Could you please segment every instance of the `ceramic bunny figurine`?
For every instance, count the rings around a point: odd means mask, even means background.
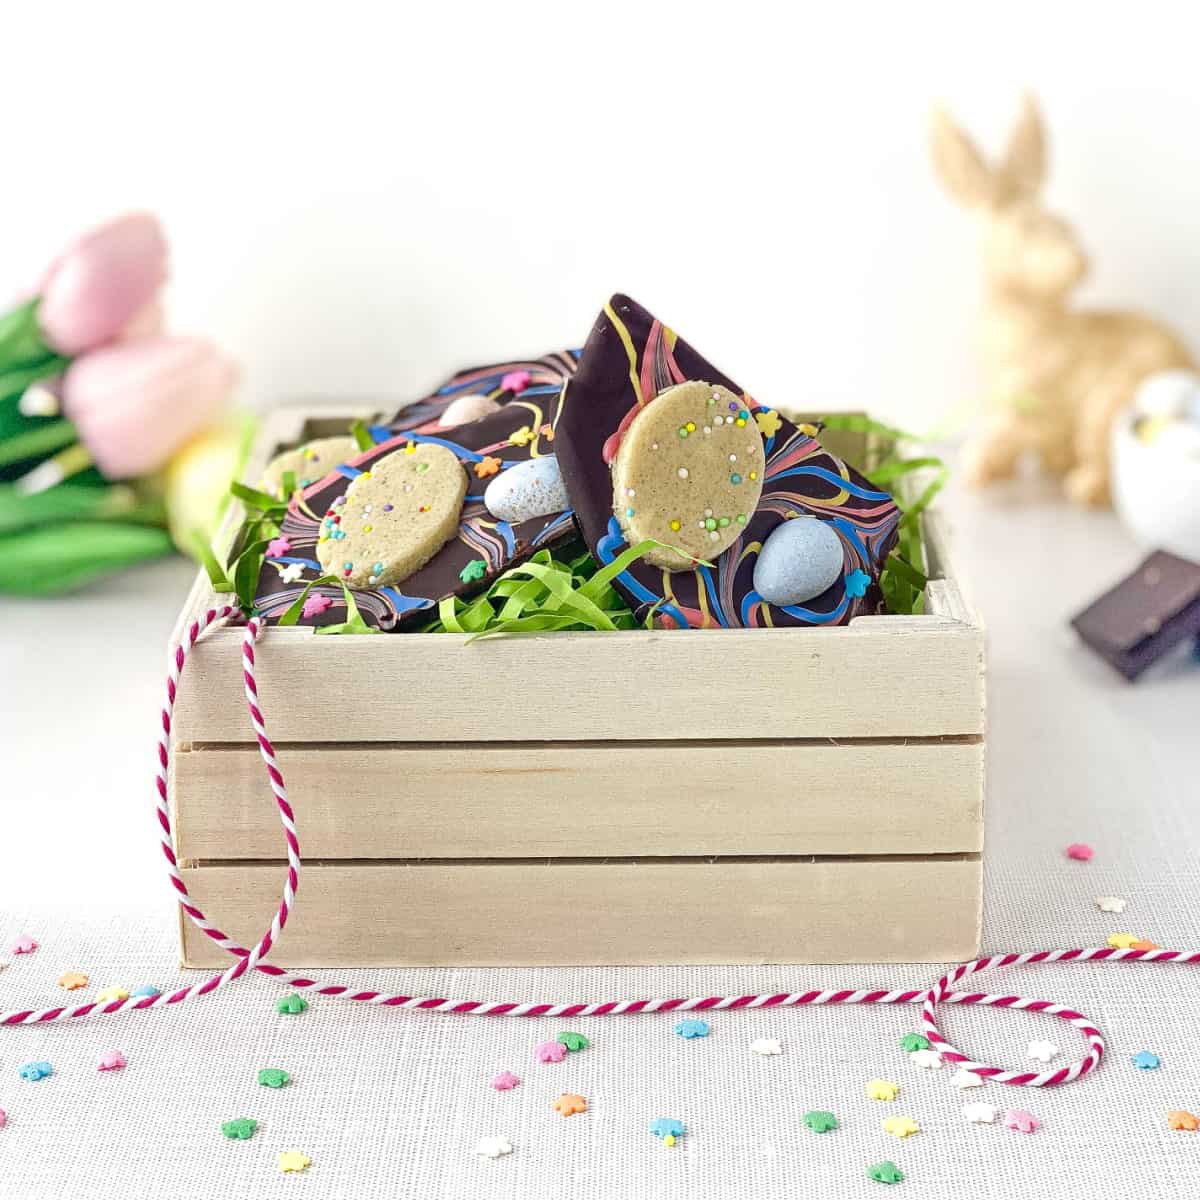
[[[990,166],[971,139],[942,111],[935,112],[932,141],[934,165],[946,188],[962,205],[980,212],[983,227],[986,293],[981,338],[990,392],[1003,404],[967,448],[963,466],[969,482],[978,485],[1013,476],[1022,457],[1035,453],[1045,471],[1063,479],[1067,495],[1078,504],[1101,505],[1109,502],[1109,430],[1118,412],[1129,403],[1140,381],[1154,371],[1193,365],[1187,349],[1170,329],[1133,312],[1071,309],[1069,296],[1087,273],[1088,261],[1069,225],[1043,208],[1037,197],[1046,174],[1043,127],[1035,101],[1027,96],[1002,163]]]

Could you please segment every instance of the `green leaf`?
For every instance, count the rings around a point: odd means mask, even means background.
[[[65,420],[56,420],[45,424],[35,425],[0,442],[0,467],[49,454],[77,441],[77,433],[72,423]]]
[[[138,524],[63,521],[59,523],[13,532],[0,537],[0,592],[25,595],[51,595],[76,589],[139,562],[170,554],[174,548],[169,534],[161,528]]]
[[[269,542],[269,538],[250,543],[238,556],[233,565],[232,575],[233,587],[243,611],[248,613],[253,610],[258,588],[258,583]]]
[[[46,343],[37,321],[37,310],[41,300],[37,297],[15,307],[0,318],[0,363],[19,365],[43,359],[54,353]]]
[[[357,419],[351,424],[350,431],[361,451],[366,451],[374,448],[375,442],[363,420]]]
[[[237,481],[230,484],[230,491],[232,495],[241,500],[250,507],[270,515],[283,515],[287,510],[287,500],[266,493]]]

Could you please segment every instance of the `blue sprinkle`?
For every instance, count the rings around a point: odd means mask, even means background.
[[[735,474],[731,475],[731,484],[737,485],[742,482],[742,478],[739,474]]]
[[[669,1136],[677,1139],[684,1134],[685,1127],[683,1122],[675,1118],[659,1117],[650,1122],[649,1128],[651,1133],[656,1137],[663,1139]]]
[[[857,569],[847,576],[845,582],[846,594],[851,597],[858,598],[864,596],[870,584],[870,576],[861,570]]]
[[[161,994],[161,990],[154,986],[155,985],[142,985],[134,990],[130,994],[130,998],[149,997],[155,997]]]
[[[1160,1065],[1161,1060],[1157,1055],[1147,1050],[1144,1050],[1137,1053],[1130,1058],[1134,1066],[1142,1070],[1150,1070],[1157,1069]]]
[[[674,1032],[685,1039],[690,1039],[707,1036],[710,1031],[709,1023],[700,1019],[687,1019],[676,1024]]]
[[[50,1062],[42,1060],[26,1063],[18,1070],[21,1078],[30,1081],[38,1081],[53,1074],[53,1068]]]
[[[627,507],[626,512],[627,517],[633,517],[635,514],[635,510],[631,507]]]

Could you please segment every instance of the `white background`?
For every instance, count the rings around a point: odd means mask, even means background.
[[[970,339],[979,280],[973,221],[940,192],[927,165],[930,104],[943,98],[993,151],[1001,147],[1023,86],[1042,96],[1051,133],[1050,203],[1075,221],[1096,262],[1085,299],[1143,305],[1200,342],[1200,169],[1196,23],[1185,4],[800,5],[776,3],[196,4],[110,0],[102,4],[25,3],[4,17],[1,282],[18,286],[73,228],[133,205],[155,208],[166,220],[174,247],[173,323],[219,337],[243,362],[249,403],[309,393],[414,392],[460,364],[581,341],[607,293],[622,289],[649,305],[767,403],[866,406],[922,430],[978,396]]]

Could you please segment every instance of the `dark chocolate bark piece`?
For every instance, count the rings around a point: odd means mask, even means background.
[[[1138,568],[1073,618],[1071,624],[1084,642],[1131,682],[1183,640],[1200,634],[1200,564],[1158,550],[1142,562]]]
[[[528,392],[481,420],[440,432],[405,431],[395,436],[384,426],[369,427],[377,444],[309,488],[291,505],[280,530],[290,543],[286,553],[264,561],[255,605],[269,621],[281,617],[309,583],[322,574],[315,552],[324,520],[342,516],[345,493],[351,481],[383,456],[402,450],[410,442],[444,445],[459,458],[469,481],[457,536],[427,563],[395,586],[355,591],[353,596],[366,623],[390,631],[433,617],[440,598],[482,590],[496,576],[543,547],[554,547],[577,536],[570,510],[513,523],[493,518],[482,503],[486,485],[507,467],[555,452],[562,392],[558,389],[526,399]],[[322,585],[308,593],[331,603],[301,622],[317,626],[339,623],[346,618],[342,588]]]
[[[822,447],[810,430],[798,427],[778,412],[761,405],[652,314],[625,296],[616,295],[605,305],[584,348],[575,377],[568,382],[556,447],[571,502],[590,550],[600,564],[609,563],[628,546],[614,512],[612,469],[623,435],[642,409],[668,388],[690,380],[723,386],[739,396],[749,418],[745,425],[762,437],[766,463],[761,497],[742,534],[711,566],[669,571],[639,561],[614,581],[639,617],[653,609],[657,623],[670,627],[838,625],[875,610],[879,604],[878,579],[884,562],[895,543],[900,512],[892,497]],[[756,556],[769,535],[786,520],[813,516],[830,525],[843,545],[844,572],[824,593],[802,604],[770,605],[753,589]]]

